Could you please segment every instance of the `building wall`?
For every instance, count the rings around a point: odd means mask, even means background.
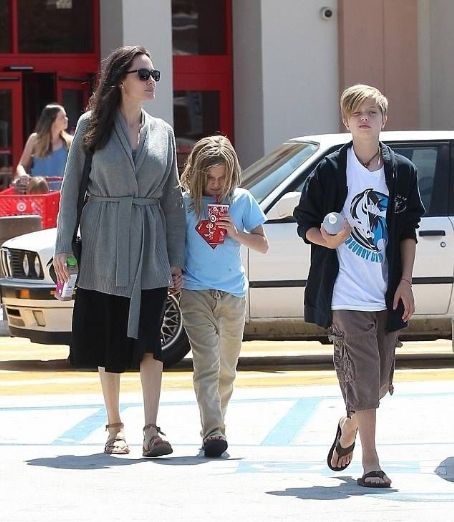
[[[170,0],[101,0],[101,58],[105,57],[114,49],[123,45],[142,45],[150,51],[154,67],[161,70],[161,79],[158,86],[155,100],[145,105],[146,110],[155,116],[162,118],[173,125],[173,85],[171,5]]]
[[[346,87],[358,83],[371,84],[381,90],[389,98],[390,108],[387,129],[419,129],[419,85],[418,62],[418,5],[417,0],[345,0],[339,0],[339,35],[340,81],[341,90]]]
[[[430,12],[431,12],[429,0],[418,0],[418,72],[419,76],[418,80],[419,92],[419,113],[420,117],[419,124],[419,129],[432,129],[432,105],[431,94],[432,90],[431,69],[431,40],[430,27],[431,21]]]
[[[286,0],[280,3],[273,0],[233,0],[235,143],[243,166],[247,166],[288,138],[310,133],[338,131],[338,73],[336,0]],[[323,6],[332,8],[334,16],[328,20],[321,19],[320,11]]]
[[[123,45],[123,0],[100,0],[100,49],[101,59],[105,58],[114,49]]]
[[[339,119],[338,101],[340,92],[345,86],[360,82],[372,84],[383,90],[390,100],[390,116],[387,128],[412,129],[448,129],[453,127],[454,109],[451,99],[454,88],[454,33],[451,22],[454,18],[454,2],[449,0],[292,0],[232,0],[233,20],[234,139],[242,165],[246,167],[289,137],[313,133],[336,132],[342,129]],[[147,108],[151,113],[173,123],[171,0],[101,0],[101,52],[103,58],[116,46],[141,43],[151,50],[155,67],[162,71],[162,79],[158,86],[157,97]],[[322,6],[333,9],[333,16],[326,21],[321,15]]]
[[[271,0],[262,0],[262,50],[264,105],[264,148],[267,153],[287,138],[311,133],[334,132],[338,130],[338,91],[339,79],[337,45],[337,12],[335,0],[286,0],[282,3]],[[323,6],[332,8],[333,16],[327,20],[322,18],[320,12]]]
[[[244,0],[233,0],[232,8],[233,26],[234,100],[234,132],[236,148],[242,167],[248,166],[264,154],[264,110],[262,70],[261,4],[261,0],[249,0],[245,4]]]
[[[453,28],[454,12],[454,2],[450,0],[419,0],[418,4],[419,22],[418,26],[419,32],[419,81],[421,92],[421,128],[448,130],[454,128],[454,105],[452,100],[454,89],[454,32]]]

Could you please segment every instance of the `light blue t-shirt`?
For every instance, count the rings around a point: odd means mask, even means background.
[[[198,222],[194,212],[191,208],[191,198],[186,192],[183,196],[186,214],[186,239],[185,266],[183,276],[184,280],[183,287],[190,290],[203,290],[214,289],[230,293],[238,297],[242,297],[246,294],[248,283],[241,260],[240,249],[241,244],[226,235],[223,243],[213,248],[205,240],[196,229]],[[237,188],[234,192],[231,201],[220,201],[230,205],[229,214],[238,230],[249,232],[265,222],[266,218],[260,207],[248,190]],[[215,197],[203,197],[202,204],[202,219],[207,219],[207,203],[215,203]]]

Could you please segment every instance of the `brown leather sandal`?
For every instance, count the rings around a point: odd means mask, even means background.
[[[160,435],[165,435],[157,425],[153,424],[147,424],[143,429],[144,436],[143,447],[143,457],[157,457],[170,454],[174,451],[173,450],[171,444],[167,441],[161,438]],[[156,434],[151,436],[147,441],[146,432],[151,429],[156,430]]]
[[[105,427],[106,431],[115,428],[120,428],[113,436],[110,433],[105,445],[104,452],[106,454],[129,454],[130,450],[126,442],[125,436],[122,431],[124,427],[124,424],[120,422],[120,423],[107,424]]]

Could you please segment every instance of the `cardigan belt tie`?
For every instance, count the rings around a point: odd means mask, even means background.
[[[131,215],[133,205],[142,206],[156,205],[159,206],[159,199],[155,198],[142,198],[130,196],[116,197],[103,197],[90,195],[89,198],[100,202],[117,202],[119,206],[118,210],[117,233],[116,258],[116,286],[121,287],[128,286],[130,278],[130,237]],[[143,239],[144,229],[142,220],[142,238],[139,262],[137,272],[134,277],[134,282],[130,302],[128,321],[128,337],[138,338],[141,297],[141,288],[143,257]]]

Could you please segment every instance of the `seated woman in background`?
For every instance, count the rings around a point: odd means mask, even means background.
[[[55,104],[47,104],[43,110],[36,125],[36,131],[29,136],[16,169],[16,175],[13,181],[14,185],[19,192],[26,193],[31,177],[39,176],[44,177],[63,177],[65,167],[69,148],[72,141],[72,136],[67,133],[68,120],[65,109],[61,105]]]

